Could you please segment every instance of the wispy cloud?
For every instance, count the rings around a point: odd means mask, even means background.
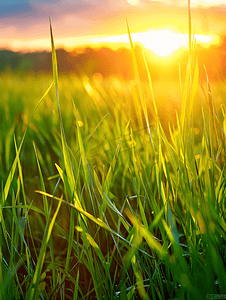
[[[194,7],[212,7],[221,5],[225,5],[225,0],[191,0],[191,6]],[[180,6],[187,6],[188,4],[188,0],[157,0],[157,2],[162,3],[169,6],[173,5]],[[156,1],[150,0],[139,0],[142,2],[148,4],[155,2]]]

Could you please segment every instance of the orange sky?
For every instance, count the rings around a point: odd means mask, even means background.
[[[33,0],[20,2],[14,0],[2,1],[0,5],[0,48],[9,48],[15,50],[50,50],[49,27],[49,16],[51,17],[55,41],[56,45],[60,46],[63,45],[67,47],[68,44],[77,46],[88,45],[97,38],[126,34],[126,24],[125,19],[128,18],[130,28],[132,33],[142,32],[150,30],[171,29],[176,33],[183,34],[187,33],[187,0],[163,0],[159,1],[141,0],[68,0],[59,1],[57,0],[48,1],[44,0],[34,1]],[[226,0],[191,0],[192,9],[193,27],[196,34],[221,35],[225,32],[226,22]]]

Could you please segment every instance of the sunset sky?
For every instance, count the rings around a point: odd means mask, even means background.
[[[161,0],[157,1],[143,0],[67,0],[60,1],[56,0],[49,1],[43,0],[36,1],[30,0],[31,1],[2,0],[0,6],[0,48],[8,48],[14,50],[50,50],[49,27],[49,16],[51,17],[56,46],[63,46],[70,49],[76,46],[83,46],[95,44],[102,42],[110,43],[121,41],[127,32],[125,19],[128,18],[129,25],[132,33],[140,33],[149,32],[149,34],[144,39],[153,40],[154,35],[150,35],[150,31],[156,35],[157,30],[163,30],[166,34],[168,29],[181,36],[188,33],[187,26],[187,0]],[[224,34],[226,26],[226,0],[191,0],[193,25],[194,33],[211,36],[216,35],[220,36]],[[216,39],[211,41],[216,43]],[[112,40],[108,39],[113,36]]]

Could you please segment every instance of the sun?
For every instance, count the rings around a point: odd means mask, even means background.
[[[134,41],[136,41],[142,43],[144,47],[151,50],[159,56],[163,56],[161,57],[167,56],[174,52],[176,50],[181,46],[185,44],[186,44],[186,39],[182,36],[173,32],[170,30],[149,30],[149,31],[141,33],[135,33],[133,37]]]
[[[162,30],[150,30],[143,32],[135,33],[131,34],[133,42],[142,44],[145,48],[151,50],[157,55],[161,57],[165,57],[171,55],[173,52],[181,47],[188,47],[188,41],[189,39],[188,34],[179,34],[172,31],[173,30],[166,29]],[[107,37],[95,38],[92,40],[93,44],[97,43],[102,44],[109,43],[108,46],[113,45],[117,45],[118,43],[129,44],[129,39],[127,34],[123,35],[111,36]],[[196,34],[195,37],[196,41],[203,46],[207,47],[213,44],[218,44],[220,39],[218,37],[210,35]]]
[[[181,47],[188,47],[188,41],[189,39],[188,34],[179,34],[174,32],[170,30],[164,29],[166,30],[150,30],[146,32],[140,33],[134,33],[133,38],[134,42],[138,42],[142,43],[144,47],[151,50],[159,56],[164,57],[169,55],[173,53],[173,52]],[[196,34],[195,36],[196,42],[206,46],[206,45],[215,44],[216,40],[214,42],[214,37],[210,35]]]

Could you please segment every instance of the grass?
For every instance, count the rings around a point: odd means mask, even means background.
[[[200,86],[198,60],[195,54],[195,43],[190,36],[190,50],[186,78],[181,78],[182,92],[179,83],[151,83],[151,71],[147,70],[148,85],[139,80],[139,67],[133,52],[136,78],[135,82],[124,82],[117,79],[102,80],[84,77],[79,79],[71,75],[58,78],[54,41],[51,27],[51,36],[53,67],[53,79],[46,77],[14,77],[7,73],[0,80],[2,95],[0,110],[1,117],[0,148],[1,207],[0,212],[1,227],[0,244],[0,299],[190,299],[206,299],[211,294],[226,295],[226,276],[225,263],[226,255],[225,190],[226,185],[225,156],[225,127],[224,88],[223,83],[211,84],[207,81],[206,88]],[[169,107],[164,107],[171,94],[181,94],[181,101],[176,96]],[[165,92],[165,100],[161,100],[163,88]]]

